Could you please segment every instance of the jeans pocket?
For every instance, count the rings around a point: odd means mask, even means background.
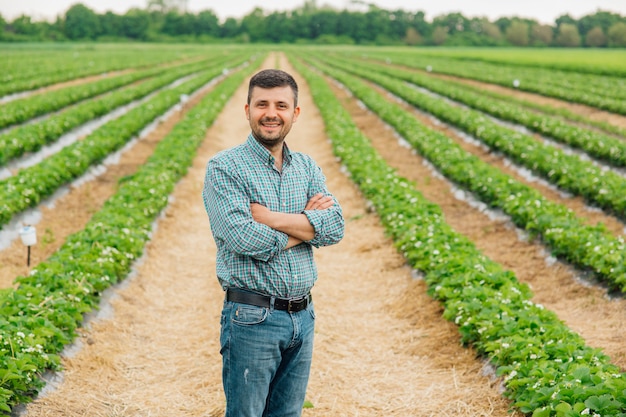
[[[252,325],[259,324],[266,320],[269,310],[268,308],[255,306],[244,304],[236,304],[234,310],[233,308],[232,321],[233,323],[241,325]]]
[[[315,320],[316,317],[315,312],[313,305],[314,304],[312,304],[308,307],[307,312],[308,310],[313,320]]]

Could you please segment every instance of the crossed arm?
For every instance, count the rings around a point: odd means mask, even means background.
[[[250,206],[253,219],[257,222],[265,225],[288,235],[288,241],[286,249],[297,245],[305,241],[313,239],[315,235],[315,231],[305,214],[294,214],[275,212],[260,204],[253,202]],[[305,210],[323,210],[329,208],[334,204],[333,199],[329,196],[324,196],[321,192],[310,198],[305,207]]]

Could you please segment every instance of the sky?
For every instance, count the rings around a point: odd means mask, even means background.
[[[626,17],[626,0],[481,0],[437,0],[433,1],[405,0],[362,0],[358,3],[374,4],[381,8],[388,10],[402,9],[410,12],[423,11],[428,21],[439,15],[455,12],[459,12],[468,18],[477,17],[487,17],[491,22],[501,17],[511,17],[515,16],[534,19],[541,23],[552,24],[557,17],[567,14],[576,19],[600,10],[616,13]],[[131,7],[145,8],[148,0],[0,0],[0,13],[8,22],[24,14],[37,21],[42,20],[52,21],[59,15],[63,15],[70,6],[80,2],[99,14],[109,11],[122,15]],[[211,10],[223,21],[229,17],[239,18],[247,14],[257,6],[267,11],[281,11],[292,10],[304,4],[304,0],[187,0],[187,11],[194,13],[204,10]],[[315,0],[318,6],[329,5],[340,10],[347,9],[358,9],[353,0]]]

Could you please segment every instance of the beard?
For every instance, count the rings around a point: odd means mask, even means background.
[[[289,130],[285,130],[285,125],[279,121],[280,125],[280,129],[266,135],[263,131],[263,123],[268,122],[273,122],[277,120],[273,119],[274,120],[267,119],[263,119],[257,124],[252,127],[252,131],[253,135],[258,142],[268,149],[272,149],[281,144]]]

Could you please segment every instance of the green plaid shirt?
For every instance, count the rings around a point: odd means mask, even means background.
[[[279,297],[295,297],[307,294],[318,277],[313,256],[313,247],[332,245],[340,241],[344,232],[344,222],[340,205],[333,196],[334,204],[330,209],[315,211],[304,211],[305,205],[312,196],[318,193],[329,195],[321,170],[311,158],[304,154],[290,151],[285,144],[283,151],[283,163],[282,172],[275,168],[273,156],[250,134],[243,144],[219,153],[208,162],[203,192],[204,203],[217,247],[217,277],[223,287],[230,286],[247,289]],[[261,204],[273,211],[288,213],[304,213],[316,232],[313,239],[287,249],[288,236],[267,226],[253,221],[249,204],[254,202]]]

